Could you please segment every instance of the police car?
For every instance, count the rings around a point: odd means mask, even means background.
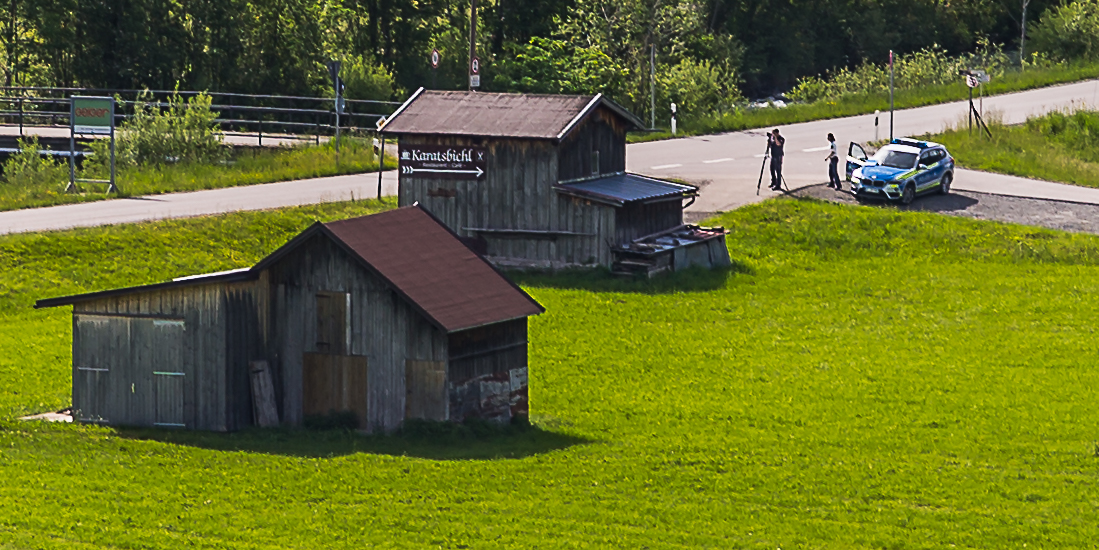
[[[846,166],[847,179],[851,182],[851,188],[857,199],[898,201],[909,205],[917,195],[930,192],[949,193],[954,174],[954,160],[943,145],[935,143],[907,138],[893,140],[868,158],[863,148],[854,142],[850,143]]]

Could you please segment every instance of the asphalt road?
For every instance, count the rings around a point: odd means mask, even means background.
[[[0,234],[60,229],[204,215],[233,211],[265,209],[377,196],[377,173],[372,173],[195,192],[149,196],[0,213]],[[688,180],[702,186],[699,199],[687,209],[689,218],[698,219],[708,213],[728,210],[773,196],[766,186],[756,196],[756,185],[765,148],[764,129],[628,145],[626,169],[637,173]],[[826,182],[827,132],[835,133],[843,154],[849,141],[864,142],[875,140],[874,115],[860,116],[796,124],[780,128],[786,139],[785,177],[790,186],[797,188]],[[986,98],[984,104],[985,113],[999,113],[1006,123],[1023,122],[1027,116],[1074,105],[1099,105],[1099,81],[1084,82]],[[958,170],[953,186],[956,190],[1099,205],[1099,190],[981,172]],[[941,130],[944,126],[965,120],[966,104],[962,102],[896,111],[894,135],[913,135]],[[384,172],[383,195],[396,194],[396,172]],[[880,116],[880,138],[888,137],[888,112]]]
[[[713,212],[730,210],[771,196],[766,175],[760,195],[755,194],[766,145],[765,134],[769,128],[714,135],[635,144],[627,148],[627,170],[656,177],[672,177],[703,185],[699,199],[687,209],[694,212]],[[874,114],[844,118],[810,122],[780,127],[780,133],[786,137],[784,175],[789,187],[796,188],[827,181],[827,133],[834,133],[844,156],[849,142],[863,143],[875,140]],[[1042,114],[1055,109],[1084,105],[1099,105],[1099,80],[1084,82],[984,98],[985,115],[997,115],[1006,123],[1022,123],[1029,115]],[[955,189],[1017,196],[1046,198],[1099,204],[1099,190],[963,170],[958,170],[953,185]],[[896,111],[894,118],[894,136],[901,136],[940,132],[946,126],[965,122],[967,102],[953,103]],[[883,112],[879,117],[878,137],[885,140],[889,135],[889,112]]]
[[[198,216],[237,211],[258,210],[377,197],[378,183],[377,172],[364,174],[337,176],[249,186],[108,200],[51,207],[0,212],[0,234],[51,230]],[[396,171],[385,171],[383,175],[383,196],[396,195]]]

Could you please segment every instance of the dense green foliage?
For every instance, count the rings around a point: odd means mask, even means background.
[[[1059,59],[1099,59],[1099,0],[1077,0],[1051,9],[1033,29],[1030,34],[1032,38],[1031,47]]]
[[[648,114],[650,49],[655,48],[660,114],[671,100],[686,106],[685,119],[725,112],[742,95],[759,96],[790,88],[799,78],[884,62],[890,49],[909,54],[938,46],[953,56],[973,51],[982,40],[1015,51],[1020,32],[1020,4],[987,0],[944,2],[936,0],[656,0],[481,0],[477,48],[482,61],[484,89],[492,91],[603,91],[639,114]],[[89,86],[121,88],[184,89],[313,95],[330,90],[323,61],[332,57],[345,60],[348,97],[362,99],[395,99],[436,79],[438,88],[461,89],[467,85],[469,0],[425,0],[409,2],[374,0],[135,0],[121,3],[102,0],[14,0],[0,9],[0,67],[4,84]],[[1030,22],[1049,8],[1061,5],[1061,0],[1029,1]],[[439,48],[443,62],[434,76],[427,60],[432,48]]]
[[[270,431],[222,435],[21,423],[11,416],[68,405],[70,321],[68,310],[30,311],[32,299],[248,265],[312,221],[358,214],[377,206],[356,204],[0,238],[0,441],[0,538],[11,548],[266,548],[457,547],[790,548],[1061,548],[1089,546],[1098,534],[1091,514],[1099,465],[1094,442],[1099,424],[1095,300],[1099,287],[1099,238],[920,213],[775,199],[729,213],[716,221],[731,229],[729,250],[739,264],[735,271],[632,284],[600,275],[524,276],[521,282],[548,310],[530,322],[531,404],[536,429],[495,435],[416,433],[382,439],[334,432]]]
[[[994,122],[990,126],[992,134],[991,140],[975,130],[972,134],[964,127],[956,128],[932,137],[945,144],[961,165],[970,168],[1019,176],[1099,188],[1099,111],[1078,110],[1073,112],[1055,111],[1042,116],[1029,118],[1024,125],[1006,126]]]
[[[180,163],[125,166],[116,173],[120,192],[118,198],[183,191],[194,191],[374,171],[378,164],[370,141],[357,138],[342,138],[340,154],[336,154],[331,143],[269,149],[236,149],[229,158],[217,163]],[[14,155],[5,165],[4,183],[0,183],[0,211],[116,198],[114,194],[104,196],[105,185],[80,183],[82,194],[64,193],[70,175],[68,165],[38,155],[31,139],[23,143],[21,153]],[[88,159],[81,176],[99,178],[109,174],[109,154],[105,142],[95,145],[100,160]],[[394,159],[386,158],[386,168],[395,167]]]

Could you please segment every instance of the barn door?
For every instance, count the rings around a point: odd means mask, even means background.
[[[131,375],[126,388],[130,390],[129,423],[136,425],[172,427],[186,427],[185,414],[184,386],[186,378],[183,369],[182,354],[185,326],[183,320],[135,318],[131,320]]]
[[[442,421],[447,419],[446,370],[446,362],[406,360],[406,395],[405,418]]]
[[[127,354],[118,354],[118,349],[127,349],[129,344],[129,319],[98,315],[75,314],[73,342],[73,399],[74,417],[77,421],[103,423],[124,421],[125,417],[115,413],[125,410],[124,397],[119,391],[112,391],[112,376],[117,378],[125,374],[129,358]]]
[[[184,384],[185,374],[178,372],[154,372],[155,410],[154,426],[163,427],[186,427],[184,416]]]

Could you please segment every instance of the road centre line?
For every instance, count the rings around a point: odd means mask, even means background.
[[[736,160],[732,158],[722,158],[718,159],[707,160],[701,161],[705,164],[708,164],[726,162]]]
[[[801,151],[805,152],[816,152],[829,150],[831,146],[824,146],[820,147],[804,149]]]
[[[762,158],[768,155],[766,154],[757,154],[752,156],[754,156],[754,158]]]
[[[683,165],[681,164],[666,164],[668,165],[664,165],[652,166],[651,169],[656,170],[668,169],[673,168],[681,167]]]

